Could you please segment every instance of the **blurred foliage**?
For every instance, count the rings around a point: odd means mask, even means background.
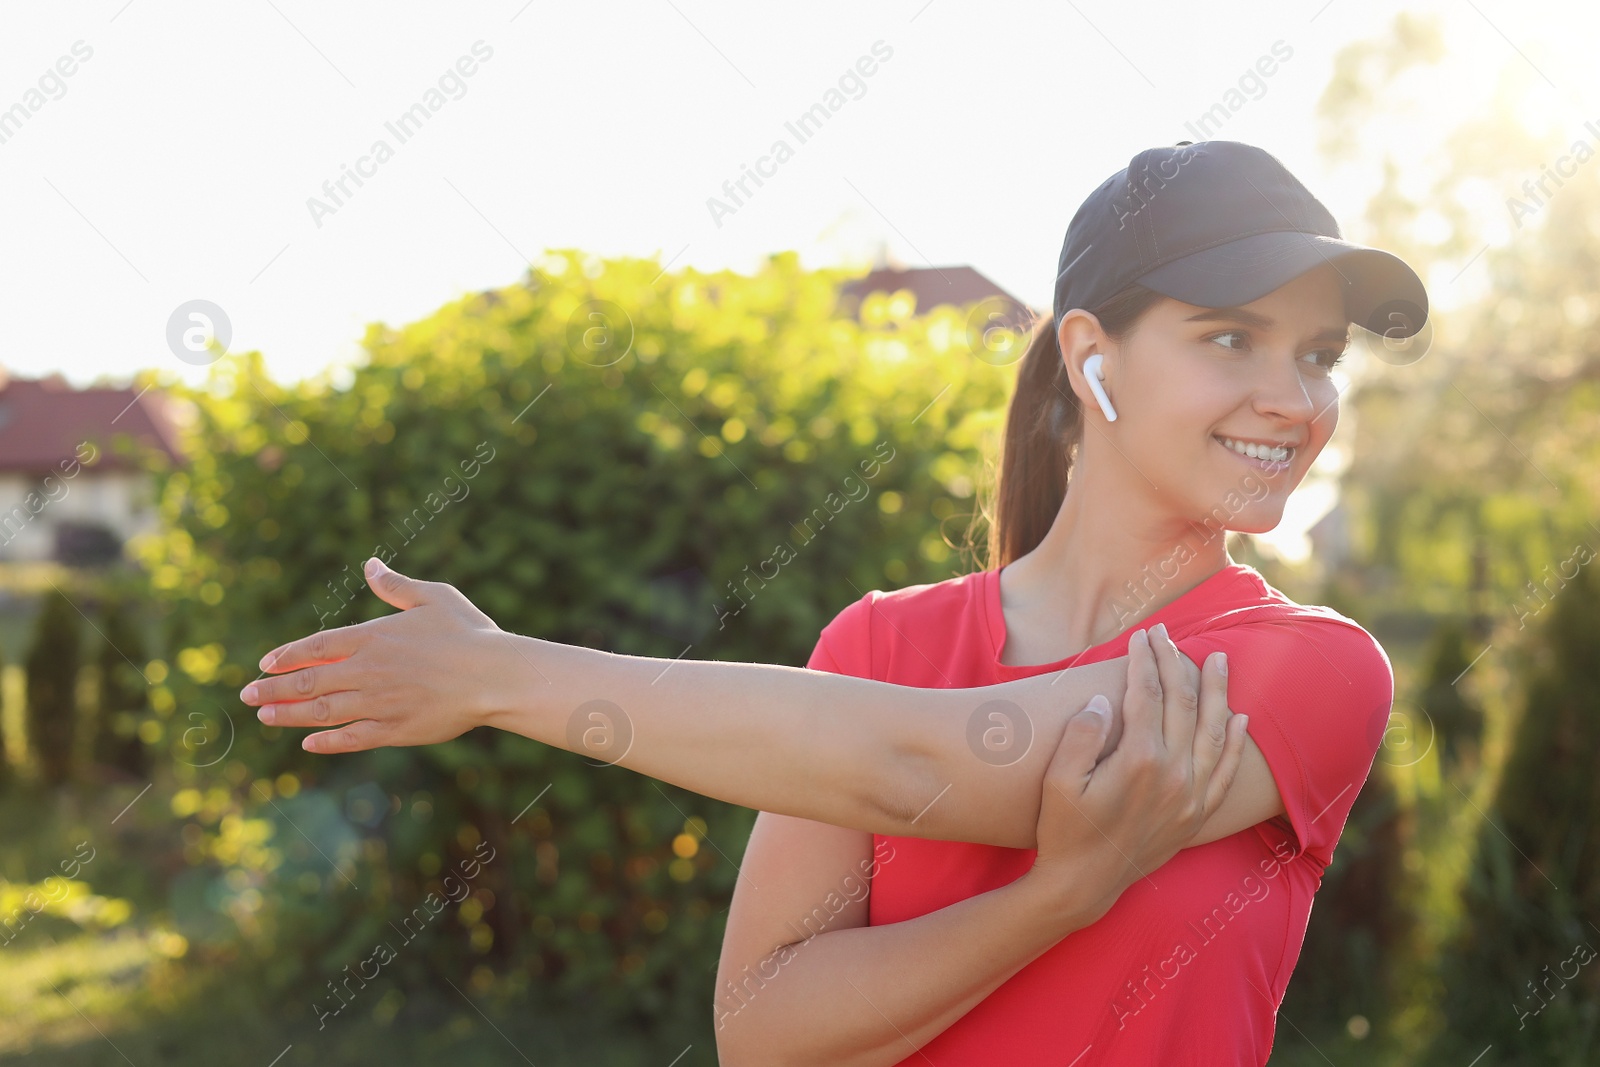
[[[1600,913],[1600,777],[1594,773],[1594,755],[1600,748],[1600,659],[1594,652],[1600,629],[1600,581],[1588,567],[1577,570],[1539,629],[1540,640],[1527,646],[1525,707],[1496,794],[1490,823],[1479,830],[1476,859],[1464,887],[1464,921],[1443,965],[1447,972],[1490,979],[1448,983],[1444,1004],[1447,1025],[1436,1050],[1441,1060],[1494,1043],[1500,1063],[1574,1065],[1593,1063],[1600,1050],[1600,965],[1600,933],[1593,921]]]
[[[21,934],[25,928],[48,916],[91,930],[109,929],[126,921],[133,911],[129,901],[93,894],[86,882],[54,875],[36,884],[16,884],[0,881],[0,937],[8,942]]]
[[[58,588],[45,595],[26,661],[27,730],[30,746],[38,761],[43,782],[54,787],[67,781],[72,772],[77,719],[77,686],[80,663],[82,618],[68,595]]]
[[[1353,901],[1330,867],[1285,1006],[1312,1045],[1356,1032],[1357,1019],[1339,1017],[1359,991],[1381,984],[1394,992],[1371,1017],[1374,1061],[1446,1065],[1473,1061],[1492,1041],[1497,1062],[1574,1063],[1592,1060],[1594,1019],[1579,995],[1520,1030],[1516,1009],[1529,982],[1567,961],[1586,926],[1595,890],[1578,875],[1591,862],[1594,775],[1573,767],[1592,751],[1594,634],[1593,602],[1573,579],[1600,546],[1600,352],[1591,327],[1600,310],[1594,295],[1600,257],[1600,167],[1580,166],[1575,175],[1539,189],[1535,183],[1588,129],[1535,128],[1523,120],[1544,88],[1517,57],[1479,72],[1497,90],[1458,126],[1438,128],[1435,143],[1416,139],[1436,107],[1441,24],[1401,14],[1385,33],[1343,51],[1321,104],[1322,140],[1332,159],[1380,176],[1355,239],[1399,253],[1428,280],[1433,312],[1421,343],[1397,347],[1369,335],[1354,345],[1341,434],[1351,457],[1340,495],[1353,540],[1351,558],[1327,562],[1325,601],[1366,622],[1395,660],[1398,700],[1372,775],[1356,809],[1388,778],[1401,808],[1397,858],[1382,850],[1387,872]],[[1350,974],[1365,948],[1361,899],[1369,909],[1401,906],[1410,917],[1372,961],[1386,976],[1330,988],[1320,971]],[[1386,123],[1411,133],[1398,156],[1372,149]],[[1355,811],[1339,853],[1360,836]],[[1302,986],[1323,988],[1324,997],[1295,1000]],[[1565,606],[1566,626],[1549,619]]]
[[[264,651],[309,632],[390,613],[360,579],[361,561],[375,553],[415,578],[451,582],[508,630],[629,653],[803,664],[822,625],[868,589],[941,579],[964,570],[959,554],[1015,369],[972,354],[965,314],[949,307],[917,317],[906,294],[869,297],[858,321],[835,314],[839,272],[804,272],[793,255],[773,256],[756,275],[663,273],[656,262],[551,253],[524,283],[465,298],[406,328],[372,327],[361,366],[290,386],[271,381],[255,353],[219,362],[203,387],[162,386],[191,406],[185,470],[158,470],[163,531],[136,546],[158,599],[171,660],[148,663],[154,741],[166,750],[183,857],[170,882],[169,912],[200,960],[249,962],[264,987],[304,1008],[392,1017],[411,992],[443,979],[555,1009],[581,998],[596,1018],[709,1020],[713,970],[736,868],[754,814],[488,729],[444,745],[329,759],[303,753],[299,733],[259,727],[236,698]],[[393,950],[372,990],[339,984],[382,943]]]
[[[96,628],[100,639],[97,657],[94,745],[95,762],[103,767],[115,768],[131,776],[141,776],[144,772],[144,745],[138,734],[149,709],[148,686],[139,667],[145,661],[144,644],[131,606],[120,597],[106,604]]]
[[[1403,890],[1402,852],[1411,838],[1411,811],[1400,802],[1385,765],[1379,762],[1357,796],[1330,864],[1323,874],[1297,964],[1280,1009],[1282,1016],[1304,1024],[1338,1025],[1358,1016],[1368,1026],[1381,1025],[1394,1009],[1396,988],[1388,956],[1411,935],[1412,902]]]

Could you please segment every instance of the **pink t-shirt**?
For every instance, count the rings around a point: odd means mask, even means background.
[[[1379,644],[1360,625],[1328,608],[1295,605],[1249,566],[1232,563],[1136,625],[1141,629],[1163,621],[1177,646],[1198,665],[1214,650],[1228,653],[1230,708],[1250,716],[1248,731],[1268,762],[1288,813],[1220,840],[1184,849],[1145,880],[1132,884],[1099,921],[1068,936],[1021,970],[903,1064],[948,1067],[1123,1064],[1262,1065],[1269,1059],[1278,1007],[1300,952],[1315,892],[1381,741],[1394,696],[1390,661]],[[1131,630],[1068,661],[1019,667],[998,663],[1006,635],[996,570],[886,593],[873,591],[845,609],[823,630],[808,667],[929,689],[979,687],[1126,655]],[[1035,851],[968,843],[874,835],[874,845],[894,857],[879,865],[871,886],[868,921],[875,926],[909,920],[1009,883],[1030,868]]]

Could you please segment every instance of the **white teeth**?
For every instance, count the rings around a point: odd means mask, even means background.
[[[1275,463],[1285,462],[1294,454],[1294,448],[1286,446],[1269,446],[1252,443],[1238,442],[1230,438],[1221,437],[1216,438],[1227,447],[1245,456]]]

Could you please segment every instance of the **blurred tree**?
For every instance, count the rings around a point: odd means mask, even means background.
[[[42,780],[49,786],[61,785],[71,777],[77,717],[76,686],[80,663],[81,617],[64,591],[53,587],[50,593],[44,594],[26,661],[27,683],[26,696],[29,743],[39,767]]]
[[[119,598],[106,601],[98,627],[102,639],[96,660],[99,678],[94,749],[96,762],[137,776],[145,774],[145,747],[139,736],[139,728],[149,708],[149,685],[139,667],[145,657],[142,637],[132,616],[130,604]]]
[[[7,790],[14,784],[14,773],[10,756],[10,748],[15,743],[9,736],[12,727],[8,704],[3,692],[0,692],[0,792]],[[0,688],[4,687],[7,666],[3,647],[0,647]]]
[[[1400,803],[1380,756],[1353,804],[1345,829],[1317,892],[1301,953],[1279,1010],[1297,1026],[1344,1027],[1357,1016],[1381,1033],[1398,1006],[1390,955],[1410,937],[1412,918],[1403,880],[1402,855],[1413,835],[1411,812]]]
[[[1457,684],[1481,649],[1470,649],[1467,626],[1458,618],[1449,618],[1438,627],[1426,652],[1424,667],[1424,679],[1419,701],[1430,721],[1433,735],[1437,740],[1443,773],[1451,778],[1460,770],[1470,774],[1477,769],[1485,723],[1484,710]]]
[[[1593,923],[1600,914],[1600,779],[1593,766],[1600,745],[1600,658],[1595,655],[1595,635],[1600,634],[1600,585],[1592,567],[1584,567],[1568,584],[1541,625],[1538,642],[1528,644],[1522,663],[1525,708],[1492,806],[1479,834],[1477,852],[1464,891],[1465,921],[1441,968],[1463,980],[1447,983],[1444,1008],[1447,1024],[1433,1051],[1434,1063],[1458,1062],[1462,1053],[1477,1054],[1488,1042],[1496,1045],[1496,1063],[1573,1065],[1593,1063],[1600,1054],[1600,962],[1600,931]]]
[[[1449,939],[1467,842],[1460,835],[1476,780],[1499,775],[1507,722],[1503,699],[1485,690],[1475,700],[1454,683],[1481,652],[1493,651],[1470,680],[1539,640],[1533,635],[1574,567],[1599,547],[1600,349],[1591,326],[1600,314],[1593,290],[1600,267],[1600,166],[1585,166],[1528,199],[1527,184],[1584,139],[1583,160],[1595,154],[1595,136],[1576,119],[1569,130],[1527,123],[1547,87],[1517,58],[1475,72],[1494,91],[1456,124],[1438,122],[1444,23],[1401,13],[1384,33],[1341,51],[1319,107],[1321,143],[1330,160],[1374,187],[1364,217],[1349,235],[1402,256],[1430,283],[1430,327],[1411,345],[1398,345],[1359,331],[1352,345],[1341,442],[1351,459],[1340,488],[1356,555],[1329,579],[1353,617],[1368,619],[1395,659],[1402,699],[1427,710],[1439,753],[1394,771],[1418,830],[1387,882],[1427,929],[1383,955],[1400,999],[1391,1012],[1410,1043],[1470,1016],[1470,1010],[1438,1015],[1444,993],[1505,1015],[1507,971],[1486,954],[1456,954],[1446,968],[1433,958],[1399,958]],[[1537,880],[1479,901],[1463,928],[1477,933],[1534,926],[1550,887]],[[1546,793],[1542,811],[1551,832],[1586,817],[1584,782],[1559,799]],[[1306,942],[1312,952],[1322,917],[1344,912],[1345,884],[1328,879],[1319,895]],[[1485,825],[1477,852],[1516,854]],[[1525,788],[1533,776],[1508,777],[1501,795]],[[1487,1038],[1462,1056],[1463,1063],[1482,1052]],[[1358,906],[1347,920],[1360,930]]]

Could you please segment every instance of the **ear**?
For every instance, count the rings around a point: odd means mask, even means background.
[[[1105,357],[1102,364],[1103,383],[1109,395],[1113,393],[1112,384],[1114,379],[1116,355],[1115,347],[1093,314],[1081,309],[1073,309],[1065,314],[1058,328],[1058,346],[1067,370],[1070,386],[1078,399],[1082,410],[1086,412],[1092,411],[1103,418],[1097,400],[1089,387],[1083,369],[1084,362],[1094,353],[1099,352]]]

